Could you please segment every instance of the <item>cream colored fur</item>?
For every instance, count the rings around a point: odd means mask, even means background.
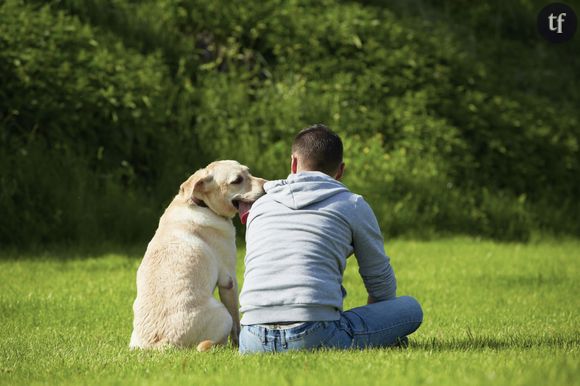
[[[130,348],[162,348],[167,346],[190,347],[205,342],[202,346],[206,348],[214,344],[226,344],[229,335],[233,344],[237,345],[239,333],[238,288],[236,277],[236,260],[235,231],[231,219],[237,212],[233,200],[255,201],[263,192],[264,179],[252,177],[247,168],[235,161],[217,161],[198,171],[182,184],[180,190],[162,216],[157,230],[147,249],[137,273],[137,296],[133,305],[134,314],[133,331],[130,343]],[[221,302],[216,300],[212,295],[217,285]],[[201,199],[208,207],[199,206]]]

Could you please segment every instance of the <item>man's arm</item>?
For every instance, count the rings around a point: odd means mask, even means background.
[[[356,216],[353,216],[354,221],[353,225],[353,246],[355,255],[359,265],[359,272],[362,278],[368,293],[368,304],[391,299],[396,297],[396,278],[389,259],[384,250],[384,241],[376,218],[371,208],[362,197],[358,197],[356,203]]]

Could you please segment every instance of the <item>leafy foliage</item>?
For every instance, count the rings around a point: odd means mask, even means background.
[[[162,174],[173,160],[171,148],[182,144],[171,133],[172,120],[168,101],[173,90],[168,80],[168,71],[157,55],[144,56],[134,52],[127,52],[120,42],[96,35],[92,28],[61,12],[54,13],[47,7],[35,9],[8,2],[0,8],[0,82],[3,86],[0,92],[0,104],[3,108],[0,164],[5,172],[1,179],[0,204],[5,215],[0,226],[2,239],[11,242],[50,241],[109,235],[119,231],[122,237],[130,238],[141,231],[139,221],[146,217],[149,225],[157,210],[147,209],[151,202],[146,191],[138,192],[150,181],[163,179]],[[128,216],[123,224],[118,223],[118,212]]]
[[[541,41],[533,30],[540,2],[523,0],[499,5],[487,0],[469,8],[429,1],[407,2],[331,1],[214,2],[207,0],[130,1],[126,0],[55,0],[48,2],[7,0],[0,8],[0,99],[2,136],[0,162],[5,173],[1,179],[0,208],[9,215],[0,220],[0,238],[6,242],[116,239],[123,241],[148,237],[163,206],[186,174],[215,159],[238,159],[266,178],[282,178],[287,174],[291,139],[300,128],[322,121],[341,134],[346,146],[347,175],[344,183],[369,199],[386,234],[424,236],[466,232],[504,240],[527,240],[533,230],[580,235],[578,196],[580,192],[579,118],[576,75],[580,70],[577,40],[558,46]]]

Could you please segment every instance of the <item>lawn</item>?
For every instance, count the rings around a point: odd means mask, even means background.
[[[425,322],[412,338],[408,349],[377,349],[365,351],[299,353],[278,355],[240,356],[229,347],[199,354],[193,350],[154,352],[130,352],[128,347],[132,318],[131,306],[135,293],[135,272],[140,261],[140,251],[84,254],[69,251],[50,251],[37,255],[4,252],[0,257],[0,384],[117,384],[308,385],[433,384],[580,385],[580,241],[504,244],[461,238],[429,242],[394,241],[387,244],[399,282],[399,294],[409,294],[418,298],[424,307]],[[366,297],[354,259],[350,259],[345,278],[345,286],[349,292],[344,307],[360,306]],[[239,274],[244,270],[240,254]]]

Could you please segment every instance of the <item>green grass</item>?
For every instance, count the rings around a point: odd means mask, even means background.
[[[193,350],[154,352],[130,352],[128,347],[132,318],[131,307],[135,292],[135,272],[140,260],[139,252],[75,257],[75,252],[47,252],[40,255],[21,255],[15,252],[4,253],[0,262],[0,384],[143,384],[282,385],[455,384],[554,385],[579,384],[580,241],[545,242],[526,245],[483,242],[470,239],[452,239],[432,242],[397,241],[387,244],[399,280],[399,294],[415,295],[424,306],[425,321],[407,349],[377,349],[365,351],[300,353],[280,355],[241,356],[228,347],[208,353],[198,353]],[[363,303],[366,296],[352,259],[345,275],[345,285],[349,292],[344,307],[352,307]]]

